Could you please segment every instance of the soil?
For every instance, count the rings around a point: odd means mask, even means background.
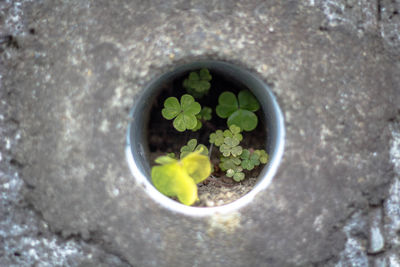
[[[253,188],[257,181],[257,178],[246,178],[243,182],[239,183],[235,182],[230,178],[227,178],[232,181],[230,184],[225,183],[221,180],[228,177],[222,177],[218,178],[210,176],[207,180],[206,184],[198,184],[198,191],[199,201],[194,204],[194,206],[201,207],[211,207],[224,205],[234,201],[238,199],[249,192]]]
[[[210,71],[212,78],[209,94],[201,99],[196,99],[202,107],[207,106],[213,109],[212,117],[211,121],[203,122],[203,127],[199,130],[195,132],[188,130],[182,133],[177,131],[172,125],[172,120],[167,120],[161,116],[161,112],[165,99],[173,95],[179,99],[187,91],[182,87],[183,80],[187,77],[189,72],[175,79],[164,84],[155,98],[152,105],[148,126],[148,141],[150,156],[151,166],[155,165],[154,160],[159,156],[169,153],[174,153],[179,157],[181,147],[187,144],[190,139],[197,139],[198,143],[203,144],[209,148],[210,152],[210,158],[214,166],[214,172],[204,181],[198,184],[198,194],[199,200],[193,205],[199,207],[209,207],[225,205],[238,199],[250,191],[257,182],[257,178],[264,165],[260,165],[251,171],[245,171],[246,177],[243,181],[239,183],[228,177],[218,168],[219,158],[219,153],[218,148],[210,146],[209,140],[209,134],[219,129],[224,130],[227,128],[226,119],[219,118],[215,113],[215,108],[218,103],[218,96],[224,91],[230,91],[236,94],[241,90],[248,89],[239,82],[227,77],[220,73]],[[259,119],[258,125],[256,129],[250,132],[243,132],[243,139],[240,144],[243,148],[252,149],[265,149],[267,138],[265,123],[262,118],[261,109],[255,113]]]

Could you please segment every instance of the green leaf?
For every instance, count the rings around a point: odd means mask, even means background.
[[[194,152],[198,151],[199,153],[203,155],[208,156],[209,152],[207,147],[205,145],[201,144],[199,144],[194,151]]]
[[[230,169],[237,170],[238,170],[239,165],[241,164],[241,160],[239,158],[231,157],[222,157],[220,161],[219,167],[220,167],[222,171],[225,171]]]
[[[167,155],[165,155],[173,159],[176,159],[175,154],[176,153],[170,152],[172,153],[167,153]]]
[[[243,90],[238,93],[238,98],[231,92],[224,92],[219,96],[218,101],[219,103],[216,108],[216,112],[219,117],[224,118],[228,118],[228,126],[237,125],[241,130],[250,131],[255,129],[258,123],[258,118],[253,112],[258,110],[260,108],[259,104],[257,100],[251,92],[247,90]]]
[[[212,109],[209,107],[203,107],[200,112],[197,116],[198,119],[207,120],[211,120],[212,116]]]
[[[177,130],[181,132],[185,131],[187,129],[192,129],[196,127],[197,123],[197,118],[193,115],[182,113],[178,115],[173,122],[173,125],[176,129]]]
[[[260,159],[259,155],[255,154],[254,152],[250,157],[251,162],[256,166],[260,165]]]
[[[240,134],[241,128],[235,125],[231,125],[230,127],[229,125],[229,130],[225,130],[224,132],[224,136],[227,137],[231,137],[238,140],[239,141],[241,141],[243,138],[242,134]]]
[[[236,172],[232,169],[228,169],[226,173],[227,177],[233,177],[235,173]]]
[[[164,103],[164,108],[162,109],[162,113],[163,117],[169,120],[170,120],[176,117],[181,111],[181,107],[177,98],[174,97],[170,97],[166,99]]]
[[[231,157],[232,162],[236,165],[239,166],[241,162],[242,161],[238,158],[234,158],[236,157],[232,158]]]
[[[250,170],[254,169],[254,164],[250,161],[252,160],[246,159],[244,160],[242,160],[241,166],[245,169],[250,171]]]
[[[238,102],[236,96],[231,92],[226,91],[226,92],[221,93],[221,94],[218,99],[219,104],[217,105],[216,110],[217,115],[222,118],[227,118],[234,112],[238,109]]]
[[[233,135],[238,134],[242,131],[241,130],[240,127],[239,127],[235,125],[231,125],[229,128],[229,129],[232,133]]]
[[[209,142],[216,145],[217,147],[221,146],[224,142],[224,135],[222,131],[223,130],[218,130],[214,133],[211,133],[209,137]]]
[[[192,139],[188,141],[187,145],[183,146],[180,150],[181,154],[180,155],[181,160],[183,158],[192,152],[194,152],[196,151],[203,155],[208,156],[208,150],[206,146],[202,144],[198,144],[197,146],[197,141],[196,139]]]
[[[188,141],[187,145],[182,147],[180,151],[182,152],[185,151],[193,152],[197,145],[197,141],[196,139],[192,139]]]
[[[201,69],[201,70],[197,72],[195,71],[190,73],[187,79],[185,79],[183,83],[183,87],[187,90],[188,93],[197,98],[200,98],[207,94],[211,86],[210,82],[209,82],[212,78],[208,70],[206,69]]]
[[[238,172],[233,175],[233,179],[237,182],[239,182],[243,180],[244,180],[245,176],[246,175],[242,172]]]
[[[197,119],[197,123],[195,127],[192,129],[190,129],[194,132],[197,131],[202,128],[202,122],[198,119]],[[195,117],[197,118],[197,116]]]
[[[238,182],[244,179],[245,178],[245,174],[242,172],[243,170],[242,168],[231,163],[229,164],[232,167],[230,168],[225,169],[226,171],[226,176],[228,177],[232,177],[233,179],[234,180]],[[225,163],[230,162],[230,159],[227,159],[225,162]]]
[[[197,81],[193,86],[194,90],[199,93],[201,93],[207,91],[210,87],[211,86],[209,82],[207,81]]]
[[[209,81],[213,78],[212,77],[209,72],[208,69],[204,68],[200,70],[199,73],[200,79],[205,81]]]
[[[225,144],[222,144],[220,147],[220,152],[224,155],[222,156],[228,157],[231,153],[231,147]]]
[[[240,142],[236,139],[232,137],[225,137],[224,142],[227,145],[231,148],[237,146],[239,143]]]
[[[182,110],[187,112],[196,114],[200,112],[201,108],[200,104],[196,102],[192,96],[187,94],[183,94],[181,98],[181,108]]]
[[[228,129],[224,131],[223,134],[224,137],[231,137],[232,139],[233,135],[232,132]]]
[[[182,132],[188,129],[194,129],[197,125],[197,120],[196,115],[201,111],[201,107],[199,103],[195,101],[193,97],[187,94],[183,94],[181,98],[180,104],[176,97],[170,97],[165,100],[164,105],[162,112],[163,117],[167,119],[174,119],[173,125],[178,131]]]
[[[224,139],[224,143],[220,145],[220,151],[223,155],[223,156],[227,157],[231,155],[235,156],[239,156],[242,152],[242,148],[243,147],[239,146],[240,140],[242,137],[239,133],[240,137],[240,139],[237,135],[239,134],[233,135],[232,134],[231,130],[227,130],[223,132]]]
[[[241,166],[245,169],[250,170],[254,169],[254,167],[260,165],[259,154],[255,153],[257,152],[250,153],[250,151],[246,149],[245,148],[240,156],[240,157],[242,160]]]
[[[240,146],[236,146],[231,149],[231,154],[234,156],[239,156],[242,152],[242,147]]]
[[[268,161],[269,156],[268,155],[265,150],[255,150],[254,154],[257,154],[259,156],[259,160],[262,164],[266,164]]]
[[[230,146],[226,144],[222,144],[220,148],[220,152],[224,155],[223,156],[227,157],[231,155],[234,156],[239,156],[242,152],[242,147],[240,146],[230,147]]]
[[[252,112],[247,110],[239,109],[229,116],[228,121],[229,122],[227,122],[229,126],[233,125],[237,125],[238,126],[242,129],[246,131],[250,131],[255,129],[257,125],[258,121],[258,119],[256,115]]]
[[[189,75],[189,81],[194,82],[200,80],[200,79],[199,75],[195,72],[191,72]]]
[[[247,90],[243,90],[239,92],[238,97],[239,105],[240,109],[243,109],[255,112],[256,111],[260,108],[259,104],[257,100],[253,94],[249,91]]]
[[[240,158],[243,160],[251,158],[250,157],[250,151],[246,149],[244,149],[242,153]]]
[[[169,155],[165,155],[167,156],[161,156],[155,159],[155,162],[159,164],[167,164],[176,162],[178,161]]]

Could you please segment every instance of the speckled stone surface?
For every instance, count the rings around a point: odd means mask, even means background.
[[[389,152],[392,138],[390,124],[399,120],[400,100],[400,72],[398,28],[392,27],[399,16],[389,16],[383,5],[398,7],[397,2],[339,1],[242,1],[238,2],[222,1],[59,1],[22,1],[19,6],[22,13],[15,20],[19,23],[2,44],[1,89],[8,106],[7,113],[18,126],[20,137],[11,154],[25,183],[25,197],[55,232],[61,232],[63,236],[79,235],[85,240],[93,239],[134,266],[311,266],[328,266],[344,258],[348,237],[342,229],[355,211],[364,212],[371,206],[382,206],[395,175]],[[200,59],[217,59],[233,63],[253,72],[271,85],[285,116],[287,136],[284,158],[272,185],[249,205],[230,214],[199,219],[171,213],[154,202],[133,179],[126,163],[124,151],[126,129],[129,122],[128,113],[133,101],[149,80],[177,65]],[[13,25],[12,19],[5,25]]]

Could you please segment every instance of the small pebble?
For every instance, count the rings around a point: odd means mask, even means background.
[[[214,202],[210,200],[206,200],[205,204],[206,204],[207,207],[211,207],[215,206],[215,203]]]
[[[368,253],[372,254],[376,254],[379,253],[384,250],[385,243],[384,238],[381,231],[382,217],[382,210],[379,206],[378,208],[372,208],[369,213],[369,224],[370,228],[369,233],[369,246]]]
[[[384,239],[380,230],[378,227],[372,227],[370,230],[370,240],[369,238],[370,246],[368,252],[372,254],[375,254],[381,252],[384,248]]]

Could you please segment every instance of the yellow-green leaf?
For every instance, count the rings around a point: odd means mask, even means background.
[[[161,156],[155,159],[155,162],[159,164],[167,164],[177,162],[177,160],[172,157],[167,155],[168,156]]]
[[[209,158],[206,156],[201,154],[200,155],[201,151],[197,151],[192,153],[191,153],[184,157],[181,161],[182,166],[193,179],[196,184],[206,179],[211,173],[211,164]]]
[[[196,201],[197,197],[197,187],[194,181],[180,163],[176,162],[160,166],[156,166],[152,168],[152,180],[155,187],[162,193],[167,196],[173,197],[176,196],[180,202],[186,205],[192,205]]]

